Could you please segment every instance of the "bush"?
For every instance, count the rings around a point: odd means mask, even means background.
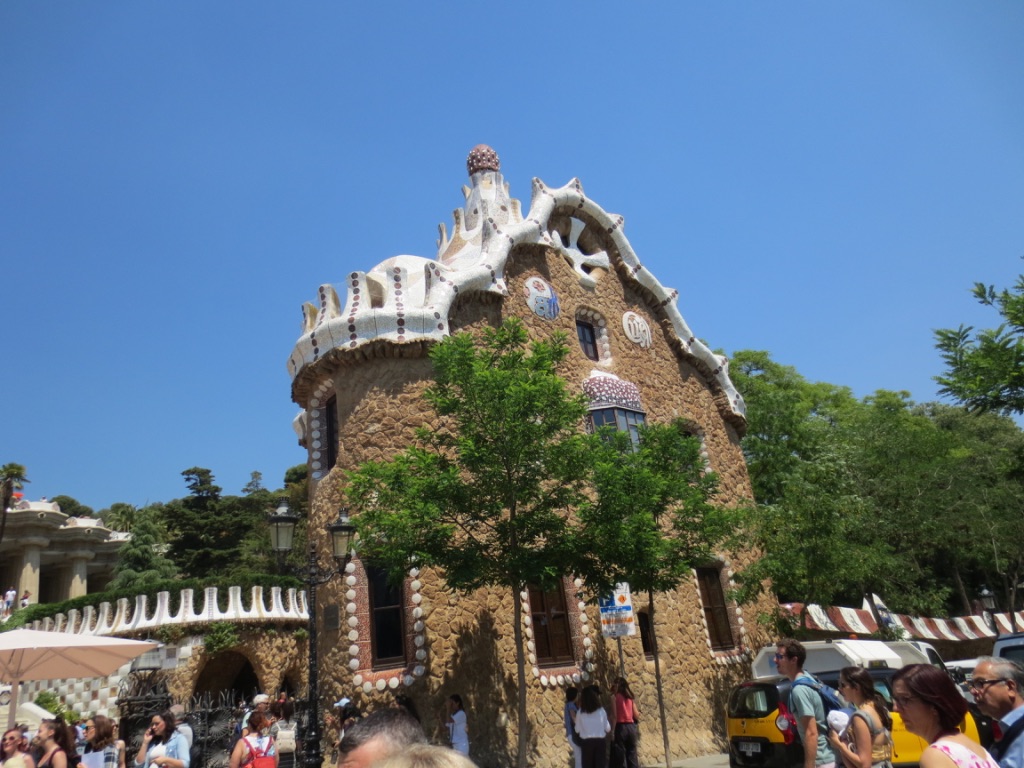
[[[226,622],[216,622],[207,626],[204,637],[204,649],[211,656],[239,644],[240,640],[236,625]]]
[[[55,716],[53,717],[61,717],[67,723],[72,723],[77,721],[77,713],[71,708],[65,707],[58,697],[51,691],[41,691],[33,702]]]

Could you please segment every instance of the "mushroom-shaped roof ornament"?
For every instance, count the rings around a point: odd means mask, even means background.
[[[470,152],[467,158],[467,172],[471,176],[480,171],[500,171],[500,161],[497,154],[494,149],[487,145],[483,144],[477,144]]]

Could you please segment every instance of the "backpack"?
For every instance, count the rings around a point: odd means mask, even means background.
[[[278,754],[293,753],[296,751],[296,724],[293,722],[288,722],[286,726],[278,726],[277,732],[275,738]]]
[[[247,737],[243,739],[249,750],[249,760],[243,765],[249,768],[276,768],[277,764],[277,760],[275,756],[269,755],[251,742]],[[273,749],[274,741],[272,738],[269,743],[269,749]]]
[[[810,687],[818,693],[824,710],[824,719],[827,721],[828,716],[832,711],[848,709],[847,705],[843,703],[837,691],[831,687],[814,678],[803,677],[799,677],[791,684],[794,688],[799,685]]]

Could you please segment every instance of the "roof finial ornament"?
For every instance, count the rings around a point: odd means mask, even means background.
[[[483,144],[477,144],[470,152],[467,158],[467,170],[469,175],[472,176],[476,173],[482,171],[500,171],[500,161],[497,154],[494,149],[487,145]]]

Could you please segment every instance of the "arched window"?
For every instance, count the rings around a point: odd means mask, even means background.
[[[595,310],[582,308],[576,311],[576,324],[577,336],[581,350],[586,357],[592,361],[607,364],[611,359],[610,345],[607,330],[607,323],[604,317]]]

